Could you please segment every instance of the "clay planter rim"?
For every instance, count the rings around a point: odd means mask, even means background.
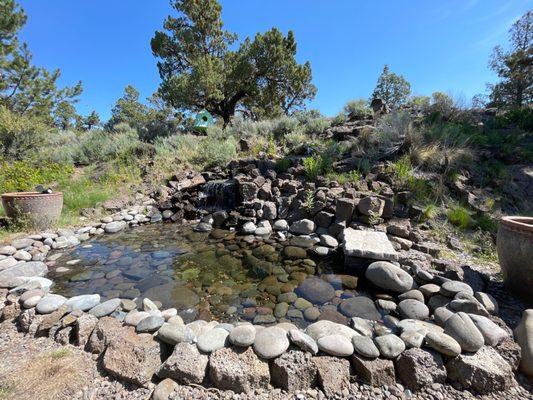
[[[530,233],[533,234],[533,217],[517,216],[505,216],[507,217],[502,217],[500,221],[502,225],[509,228],[522,231],[526,233]]]
[[[4,193],[0,196],[3,198],[9,198],[7,199],[26,197],[49,197],[62,196],[63,194],[62,192],[44,193],[36,192],[33,191],[29,192],[16,192]]]

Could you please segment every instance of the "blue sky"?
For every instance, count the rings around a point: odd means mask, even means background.
[[[428,94],[438,90],[469,100],[472,96],[485,90],[485,83],[496,79],[487,67],[488,58],[494,45],[506,43],[509,26],[533,5],[533,0],[448,0],[444,1],[418,0],[357,1],[353,0],[222,0],[224,27],[243,38],[275,26],[284,31],[294,30],[298,45],[298,60],[312,63],[314,85],[318,86],[318,94],[309,106],[329,115],[335,115],[349,99],[368,97],[384,64],[389,64],[392,71],[402,74],[411,82],[413,94]],[[156,29],[161,29],[164,18],[172,11],[168,0],[44,0],[19,0],[28,15],[28,21],[21,34],[22,39],[28,42],[36,64],[50,69],[60,68],[62,72],[61,84],[72,84],[81,79],[85,88],[78,106],[79,113],[86,114],[95,108],[104,119],[109,118],[111,108],[127,84],[132,84],[140,91],[143,98],[149,97],[157,88],[159,81],[155,58],[151,54],[149,42]]]

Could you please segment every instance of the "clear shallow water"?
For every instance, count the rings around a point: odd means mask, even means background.
[[[280,294],[292,292],[307,277],[317,274],[328,274],[327,279],[336,290],[344,290],[343,296],[355,295],[353,278],[347,288],[345,275],[333,275],[335,262],[318,263],[308,258],[293,260],[285,259],[283,249],[285,245],[274,240],[250,243],[231,232],[218,230],[210,234],[193,232],[190,227],[176,224],[150,224],[116,233],[94,238],[73,249],[66,250],[50,269],[50,274],[56,284],[53,291],[68,296],[97,293],[104,299],[116,297],[133,299],[147,297],[161,302],[165,308],[173,307],[199,318],[232,321],[244,319],[267,323],[273,318],[271,310],[275,308]],[[306,325],[301,313],[291,304],[291,312],[277,320],[291,320],[299,325]],[[333,298],[333,304],[325,304],[322,308],[337,309]]]

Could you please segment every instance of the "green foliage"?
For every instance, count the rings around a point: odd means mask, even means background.
[[[32,57],[27,45],[19,41],[18,34],[26,22],[26,16],[22,8],[13,0],[2,0],[0,6],[0,105],[16,113],[40,117],[52,122],[56,113],[63,114],[68,105],[76,101],[76,97],[82,93],[81,81],[73,87],[57,88],[57,82],[60,76],[60,70],[51,71],[32,65]]]
[[[356,183],[360,181],[361,179],[361,173],[357,170],[352,170],[352,171],[344,173],[330,173],[326,176],[329,181],[335,181],[339,183],[341,185],[343,185],[347,183]]]
[[[315,204],[315,194],[313,190],[309,189],[305,192],[304,207],[309,213],[314,208]]]
[[[47,138],[49,129],[39,118],[19,115],[9,110],[4,106],[0,106],[0,156],[8,160],[20,160],[34,157],[42,146]]]
[[[410,93],[410,85],[402,75],[398,75],[390,71],[388,65],[385,65],[381,74],[378,79],[376,86],[369,101],[371,101],[378,98],[384,101],[390,108],[395,109],[406,102]]]
[[[67,179],[72,173],[74,169],[70,166],[66,166],[62,164],[52,163],[42,163],[35,165],[27,161],[14,161],[8,162],[4,161],[0,161],[0,192],[4,193],[6,192],[29,191],[34,190],[35,186],[39,185],[48,186],[57,181]]]
[[[158,66],[162,82],[159,92],[170,105],[182,110],[190,110],[196,112],[204,108],[212,114],[221,117],[227,125],[237,108],[244,108],[247,113],[257,118],[274,117],[303,107],[306,101],[314,97],[316,89],[311,82],[311,68],[309,63],[299,64],[296,60],[296,43],[291,30],[285,37],[276,27],[263,34],[257,34],[253,40],[248,38],[235,47],[236,35],[224,30],[221,18],[221,6],[217,0],[209,0],[200,2],[193,0],[176,0],[172,3],[179,16],[169,16],[163,25],[164,31],[157,31],[151,42],[152,51],[159,59]]]
[[[519,19],[514,23],[509,31],[510,37],[510,49],[506,51],[500,46],[495,47],[489,63],[490,68],[499,76],[500,82],[488,86],[490,90],[490,106],[500,106],[520,107],[533,103],[533,64],[531,61],[533,50],[533,11],[528,11]]]
[[[475,218],[474,226],[477,228],[481,229],[483,231],[492,233],[496,234],[498,226],[498,222],[496,219],[485,213],[482,213]]]
[[[422,220],[425,221],[430,220],[434,218],[438,215],[439,209],[435,204],[430,203],[425,206],[423,211]]]
[[[495,124],[497,128],[506,128],[513,125],[518,127],[521,129],[531,132],[533,131],[533,108],[529,107],[524,108],[513,108],[509,110],[502,115],[498,115],[496,118]]]
[[[306,175],[309,180],[314,181],[318,176],[322,174],[326,174],[330,172],[332,168],[332,159],[325,154],[323,155],[316,155],[309,157],[303,158],[303,165],[306,172]]]
[[[372,118],[373,114],[372,110],[370,109],[366,100],[362,99],[354,100],[348,102],[344,107],[343,111],[345,115],[346,115],[348,119],[361,119]]]
[[[276,161],[275,165],[275,169],[277,173],[283,173],[287,171],[290,167],[291,163],[289,158],[285,157],[284,157],[277,160]]]
[[[392,173],[395,180],[397,182],[401,185],[405,185],[409,180],[412,176],[412,167],[410,161],[407,157],[403,157],[398,160],[394,162],[389,163],[388,167],[388,171]]]
[[[461,206],[455,206],[447,211],[447,216],[449,221],[454,225],[462,229],[466,229],[471,226],[472,220],[469,211],[465,208]]]

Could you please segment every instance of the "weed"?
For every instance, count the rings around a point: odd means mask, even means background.
[[[471,218],[470,214],[467,209],[461,206],[455,206],[450,209],[447,213],[448,220],[454,225],[458,227],[463,230],[468,228],[471,224]]]
[[[343,185],[347,183],[356,183],[360,181],[361,179],[361,173],[357,170],[352,170],[352,171],[345,173],[330,173],[326,176],[329,181],[335,181],[339,183],[341,185]]]
[[[429,204],[427,205],[426,205],[423,211],[422,220],[425,221],[433,219],[438,215],[439,209],[435,204]]]
[[[309,213],[314,208],[315,202],[315,194],[313,190],[309,189],[305,192],[304,207]]]
[[[70,356],[72,353],[70,349],[66,348],[60,348],[62,349],[54,350],[54,351],[50,353],[50,357],[55,360]]]
[[[278,159],[275,164],[275,168],[276,172],[280,173],[284,173],[285,172],[290,168],[290,163],[291,165],[290,159],[286,157],[284,157],[279,159]]]
[[[315,156],[311,157],[308,157],[303,160],[304,170],[305,168],[307,178],[313,181],[316,179],[321,172],[322,164],[322,160],[321,156]]]

